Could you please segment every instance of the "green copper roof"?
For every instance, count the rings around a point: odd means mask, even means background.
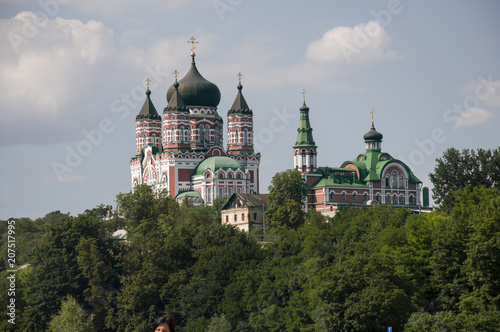
[[[205,170],[210,169],[215,173],[220,169],[226,170],[230,169],[235,170],[239,169],[245,172],[245,168],[242,166],[235,160],[229,157],[223,156],[213,156],[203,160],[203,161],[198,164],[194,171],[193,175],[202,175]]]
[[[381,175],[383,170],[388,163],[397,163],[404,167],[409,175],[408,183],[422,183],[412,172],[408,166],[399,160],[395,159],[387,153],[376,150],[367,150],[367,152],[362,154],[358,155],[355,160],[351,161],[345,161],[341,167],[345,167],[347,164],[351,164],[355,165],[358,169],[360,173],[360,177],[361,181],[365,182],[372,181],[381,181]]]
[[[182,199],[187,196],[187,197],[194,198],[202,198],[201,193],[195,190],[191,190],[189,191],[185,191],[178,193],[175,197],[175,199]]]
[[[309,119],[309,108],[305,105],[305,100],[303,105],[300,109],[300,114],[299,127],[297,130],[297,139],[294,147],[316,147],[313,137],[312,132],[313,130],[310,124]]]
[[[312,187],[339,186],[344,187],[348,186],[362,188],[368,188],[368,185],[364,182],[359,181],[357,178],[356,171],[352,169],[348,168],[342,168],[322,167],[323,175]]]

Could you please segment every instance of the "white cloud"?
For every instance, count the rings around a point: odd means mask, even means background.
[[[454,128],[471,127],[479,125],[486,122],[490,120],[494,117],[494,114],[482,108],[469,108],[460,114],[456,119],[454,123]]]
[[[2,92],[0,99],[5,107],[3,111],[2,122],[9,124],[29,117],[50,119],[64,111],[68,103],[88,88],[89,79],[93,74],[93,68],[108,58],[114,52],[112,31],[99,22],[91,21],[85,24],[77,20],[65,20],[60,18],[48,19],[43,27],[38,27],[29,34],[26,33],[28,22],[33,22],[39,19],[33,12],[23,12],[8,20],[0,20],[1,30],[6,32],[0,42],[1,53],[0,66],[0,88]]]
[[[372,63],[384,61],[392,61],[404,58],[393,50],[388,49],[390,44],[391,39],[382,26],[377,21],[373,20],[365,24],[361,23],[353,28],[344,26],[331,29],[324,34],[321,39],[311,42],[308,47],[306,54],[306,59],[316,61],[342,63]]]
[[[494,80],[491,74],[487,76],[479,76],[477,80],[472,81],[466,84],[462,89],[462,95],[472,103],[480,104],[486,107],[500,107],[500,80]]]

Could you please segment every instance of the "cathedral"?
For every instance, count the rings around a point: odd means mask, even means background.
[[[151,92],[148,85],[146,92],[146,99],[136,119],[136,154],[130,161],[132,188],[140,184],[150,185],[156,190],[166,189],[170,195],[180,201],[187,199],[194,204],[211,204],[218,197],[230,196],[234,193],[259,193],[259,179],[260,153],[255,153],[253,146],[254,131],[253,126],[253,113],[242,95],[241,74],[239,74],[236,96],[231,108],[227,113],[227,150],[223,145],[223,119],[218,113],[217,107],[221,98],[221,94],[217,86],[203,77],[198,70],[195,62],[194,37],[192,39],[191,65],[186,75],[178,81],[175,70],[175,80],[166,93],[167,105],[160,116],[150,98]]]
[[[293,147],[294,163],[294,168],[300,171],[310,189],[305,205],[306,211],[312,209],[331,216],[340,208],[350,206],[368,206],[376,204],[391,204],[396,207],[405,207],[416,211],[429,210],[429,192],[427,187],[422,187],[422,183],[405,163],[382,151],[381,146],[383,135],[375,129],[373,115],[375,111],[370,112],[372,116],[371,128],[363,137],[365,144],[365,152],[360,154],[352,160],[344,161],[340,167],[317,167],[317,147],[313,138],[312,129],[309,119],[309,109],[306,105],[304,96],[304,102],[300,110],[300,117],[296,141]]]

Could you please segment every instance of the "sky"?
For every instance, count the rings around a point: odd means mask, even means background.
[[[135,155],[135,119],[145,99],[146,77],[151,79],[152,102],[160,113],[166,105],[166,91],[174,81],[173,70],[178,70],[180,79],[187,73],[191,62],[189,38],[194,35],[197,67],[201,74],[219,87],[222,97],[217,111],[224,119],[237,93],[238,72],[242,73],[243,95],[254,113],[255,149],[262,154],[260,192],[265,193],[274,173],[293,167],[293,152],[304,88],[320,166],[336,167],[364,152],[363,136],[370,128],[372,107],[376,129],[384,135],[382,150],[405,162],[425,185],[432,188],[428,174],[434,170],[435,162],[447,148],[489,149],[500,146],[500,1],[413,1],[407,0],[369,1],[155,0],[136,1],[130,0],[0,0],[0,219],[23,217],[37,218],[56,210],[74,215],[102,204],[116,205],[116,195],[131,190],[130,159]]]

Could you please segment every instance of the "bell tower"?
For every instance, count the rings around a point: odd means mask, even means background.
[[[299,127],[297,130],[297,137],[295,145],[293,146],[294,152],[294,169],[298,170],[302,173],[315,173],[317,169],[317,147],[314,141],[312,132],[313,130],[309,121],[309,109],[306,105],[305,100],[305,88],[302,92],[303,96],[303,104],[300,108],[300,114]]]
[[[140,155],[142,150],[148,146],[152,146],[161,149],[161,118],[158,114],[150,98],[151,92],[149,89],[150,78],[146,79],[147,85],[147,89],[145,93],[147,97],[139,113],[136,117],[136,155]]]

